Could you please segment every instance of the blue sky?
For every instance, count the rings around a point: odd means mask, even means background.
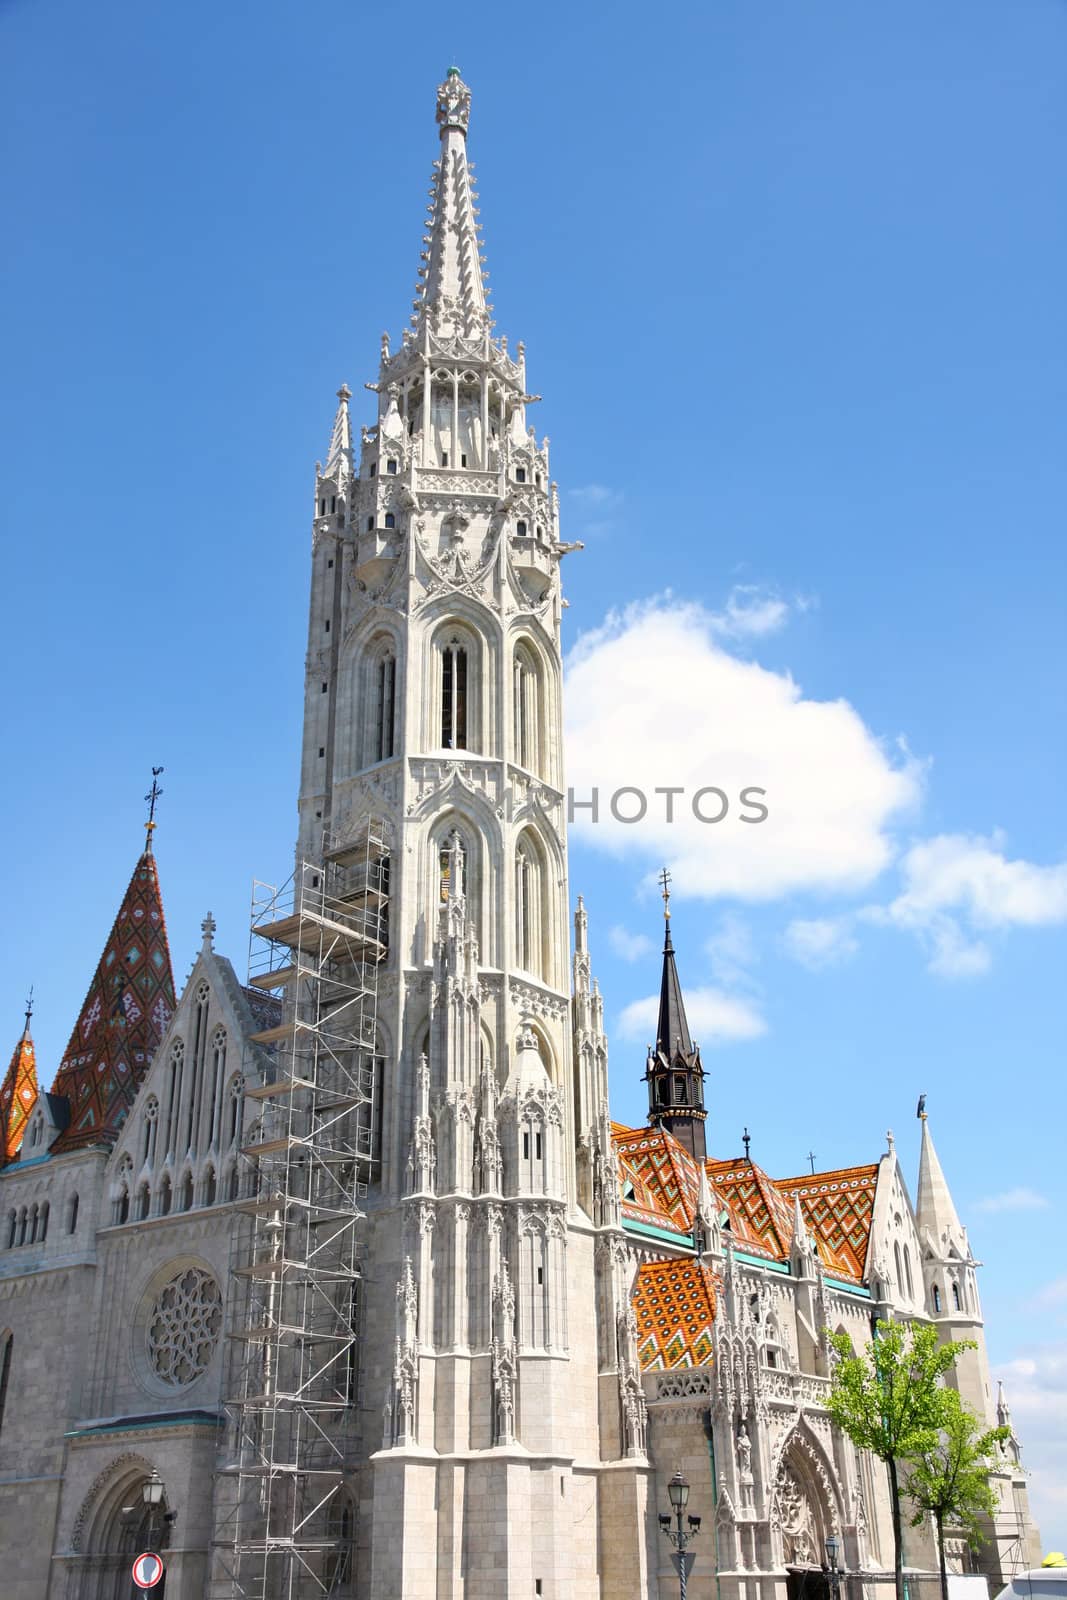
[[[1065,1030],[1064,613],[1067,8],[1050,0],[858,7],[848,1],[730,0],[678,9],[468,6],[459,22],[434,7],[142,6],[11,0],[0,7],[3,194],[5,631],[4,895],[10,927],[0,1006],[13,1044],[31,981],[41,1062],[50,1080],[137,848],[151,764],[166,764],[158,848],[176,970],[187,972],[207,907],[240,970],[250,878],[284,876],[294,830],[312,468],[326,446],[336,387],[372,378],[382,329],[398,334],[408,313],[434,138],[432,90],[452,59],[475,91],[472,136],[499,329],[524,340],[564,509],[564,536],[587,544],[566,562],[567,644],[583,686],[577,722],[610,705],[613,662],[637,663],[627,752],[575,749],[571,768],[640,784],[767,774],[772,815],[766,828],[583,830],[572,842],[572,889],[584,891],[611,1030],[615,1114],[639,1119],[645,999],[656,989],[659,904],[647,884],[665,853],[675,867],[674,937],[704,1035],[712,1147],[732,1154],[747,1123],[756,1157],[778,1174],[877,1158],[890,1125],[910,1171],[917,1155],[916,1094],[926,1090],[937,1143],[980,1258],[993,1364],[1008,1376],[1048,1544],[1067,1541],[1067,1273],[1062,1242]]]

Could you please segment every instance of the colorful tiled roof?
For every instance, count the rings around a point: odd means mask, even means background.
[[[38,1086],[35,1061],[35,1053],[28,1014],[26,1024],[15,1049],[0,1089],[0,1166],[14,1159],[21,1145],[26,1124],[38,1098]]]
[[[685,1259],[643,1264],[639,1269],[633,1300],[638,1330],[637,1349],[642,1370],[656,1370],[682,1366],[706,1365],[712,1358],[712,1328],[716,1305],[715,1282],[710,1269],[701,1261]]]
[[[174,1010],[175,991],[156,864],[151,851],[146,849],[137,862],[59,1069],[52,1093],[68,1098],[71,1120],[52,1148],[58,1152],[114,1141]]]
[[[699,1175],[696,1163],[672,1135],[662,1130],[643,1128],[615,1134],[615,1143],[620,1159],[640,1181],[642,1192],[651,1199],[658,1221],[666,1218],[677,1229],[688,1233],[696,1210]],[[624,1215],[627,1203],[624,1190]]]
[[[792,1202],[794,1195],[799,1195],[803,1217],[819,1243],[839,1263],[849,1277],[862,1281],[865,1272],[879,1167],[876,1163],[795,1178],[775,1180],[775,1187]]]
[[[732,1161],[708,1160],[704,1166],[709,1178],[724,1199],[732,1219],[739,1215],[755,1237],[775,1257],[782,1258],[789,1253],[792,1237],[792,1210],[766,1173],[755,1163],[746,1158]]]

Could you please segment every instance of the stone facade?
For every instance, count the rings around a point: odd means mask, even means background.
[[[215,948],[211,917],[184,989],[126,1095],[119,1012],[108,1038],[114,1124],[72,1123],[71,1095],[42,1095],[18,1123],[0,1184],[0,1545],[5,1600],[112,1600],[137,1548],[165,1547],[168,1600],[329,1594],[384,1600],[618,1600],[673,1595],[678,1580],[657,1520],[680,1467],[703,1525],[688,1591],[698,1600],[785,1597],[799,1574],[818,1579],[826,1535],[837,1532],[849,1572],[882,1573],[893,1564],[885,1473],[830,1428],[828,1328],[866,1344],[874,1316],[928,1319],[979,1344],[958,1369],[965,1398],[993,1422],[1007,1413],[990,1391],[974,1262],[925,1125],[917,1207],[912,1205],[894,1147],[866,1167],[775,1182],[750,1160],[706,1157],[703,1067],[690,1039],[669,935],[648,1128],[625,1129],[609,1121],[606,1037],[581,900],[570,929],[563,777],[560,565],[566,553],[547,445],[528,423],[525,351],[495,337],[483,278],[467,139],[470,93],[453,70],[437,94],[439,141],[415,314],[396,351],[382,338],[376,418],[355,442],[343,387],[326,462],[316,470],[297,876],[316,886],[373,830],[387,863],[368,1053],[372,1115],[358,1126],[359,1314],[345,1349],[344,1460],[318,1506],[298,1500],[299,1464],[283,1456],[282,1433],[248,1435],[250,1367],[257,1371],[259,1415],[279,1416],[282,1348],[310,1340],[293,1272],[272,1298],[241,1295],[240,1284],[274,1271],[255,1241],[289,1239],[313,1192],[272,1193],[282,1099],[321,1119],[313,1087],[285,1072],[285,1042],[308,1026],[299,1001],[263,974],[247,989]],[[991,1576],[1031,1563],[1037,1549],[1015,1442],[996,1466],[1002,1504],[981,1559]],[[316,1553],[303,1563],[271,1532],[277,1511]],[[933,1564],[930,1535],[909,1533],[909,1564]],[[92,1051],[68,1068],[78,1112]],[[29,1079],[24,1038],[4,1111]],[[272,1307],[273,1335],[249,1322],[251,1305]],[[324,1441],[341,1425],[318,1389]],[[156,1512],[143,1499],[155,1473],[163,1486]],[[338,958],[328,981],[340,985],[353,962]],[[94,981],[110,995],[107,953]],[[308,1450],[291,1429],[284,1450]]]

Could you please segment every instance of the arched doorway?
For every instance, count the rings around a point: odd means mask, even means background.
[[[70,1573],[68,1600],[129,1600],[132,1591],[131,1568],[135,1554],[148,1549],[165,1550],[170,1535],[169,1511],[165,1484],[158,1504],[151,1504],[145,1493],[153,1474],[151,1464],[138,1458],[117,1465],[92,1490],[73,1541],[80,1549]],[[153,1600],[165,1594],[166,1579],[154,1592]]]
[[[776,1562],[784,1566],[788,1575],[788,1600],[829,1600],[829,1587],[825,1569],[825,1543],[828,1536],[841,1528],[836,1492],[827,1466],[815,1442],[802,1430],[796,1428],[779,1456],[772,1501],[772,1534],[777,1545]]]

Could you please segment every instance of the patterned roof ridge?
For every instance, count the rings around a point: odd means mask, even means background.
[[[869,1246],[879,1165],[874,1163],[774,1181],[781,1194],[799,1198],[805,1221],[815,1236],[823,1256],[834,1269],[860,1282],[864,1280]]]
[[[644,1263],[638,1271],[633,1300],[638,1332],[637,1339],[638,1357],[642,1370],[662,1370],[673,1367],[707,1365],[712,1361],[713,1340],[712,1327],[716,1309],[716,1279],[710,1267],[703,1261],[688,1259]]]
[[[52,1147],[56,1153],[114,1142],[175,1007],[175,990],[156,861],[148,847],[139,858],[110,931],[56,1077],[51,1093],[68,1099],[71,1120]]]
[[[25,1024],[0,1088],[0,1167],[15,1159],[21,1145],[26,1125],[38,1099],[39,1089],[36,1071],[35,1050],[30,1027],[30,1016],[28,1011]]]

